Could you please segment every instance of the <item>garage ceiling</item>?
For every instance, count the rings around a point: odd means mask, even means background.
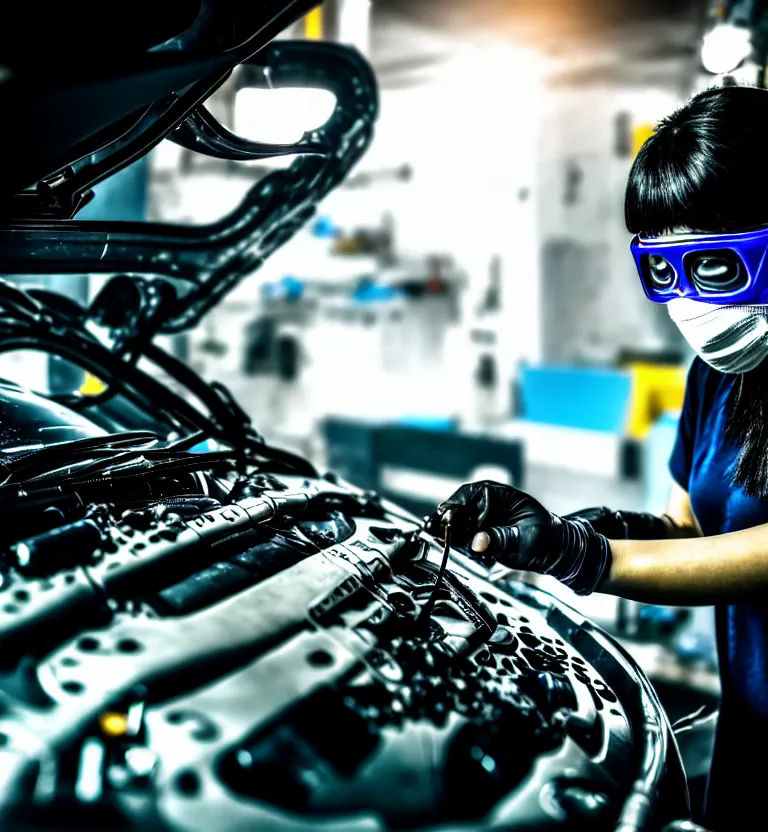
[[[371,57],[383,87],[411,86],[428,80],[437,65],[451,57],[463,45],[491,37],[533,48],[563,67],[549,81],[556,86],[575,86],[607,80],[645,85],[679,78],[681,85],[696,68],[700,39],[704,28],[708,3],[704,0],[486,0],[373,0]]]
[[[701,19],[708,5],[702,0],[568,0],[373,0],[374,14],[384,17],[395,15],[434,30],[459,34],[472,30],[487,30],[503,36],[535,42],[537,47],[551,54],[557,54],[576,42],[587,42],[622,33],[639,25],[651,24],[661,28],[685,27]]]

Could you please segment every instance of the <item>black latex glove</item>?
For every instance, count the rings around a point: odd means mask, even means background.
[[[538,501],[516,488],[489,481],[482,481],[464,485],[437,508],[437,515],[442,518],[450,509],[452,542],[458,546],[470,546],[470,556],[489,566],[497,561],[510,568],[554,576],[578,594],[586,595],[595,591],[609,575],[612,558],[608,539],[595,531],[587,520],[562,518],[549,512]]]
[[[665,514],[666,519],[647,513],[617,511],[604,507],[594,507],[580,510],[564,516],[565,519],[587,521],[594,530],[610,539],[659,540],[669,537],[671,529],[675,528],[675,523]]]

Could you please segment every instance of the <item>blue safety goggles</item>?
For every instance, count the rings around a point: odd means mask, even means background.
[[[760,230],[726,234],[693,234],[651,238],[635,237],[631,243],[631,249],[645,293],[650,300],[656,303],[667,303],[679,296],[715,304],[768,304],[768,267],[765,262],[768,248],[768,227]]]

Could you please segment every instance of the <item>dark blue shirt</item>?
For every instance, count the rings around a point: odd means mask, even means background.
[[[768,748],[768,594],[749,601],[716,607],[716,631],[722,691],[715,747],[707,792],[706,824],[717,832],[748,828],[748,821],[763,817],[768,771],[766,752]],[[706,536],[738,531],[768,522],[768,501],[752,498],[730,483],[739,448],[725,437],[728,399],[739,376],[720,373],[696,358],[689,372],[684,404],[670,466],[672,476],[689,493],[694,512]]]

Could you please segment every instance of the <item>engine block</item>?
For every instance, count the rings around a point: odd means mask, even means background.
[[[1,810],[22,829],[57,822],[56,828],[154,828],[166,830],[261,830],[520,829],[650,829],[685,812],[684,780],[663,712],[643,675],[608,637],[554,597],[519,582],[494,581],[459,551],[452,551],[445,579],[436,587],[441,548],[408,513],[343,483],[283,475],[254,478],[244,499],[212,509],[178,500],[101,519],[101,541],[95,549],[69,527],[13,545],[15,563],[0,594],[0,630],[6,667],[0,723]],[[67,568],[45,572],[46,539],[52,535]],[[427,621],[420,613],[435,590],[436,600]],[[669,801],[659,800],[662,783],[672,781]]]

